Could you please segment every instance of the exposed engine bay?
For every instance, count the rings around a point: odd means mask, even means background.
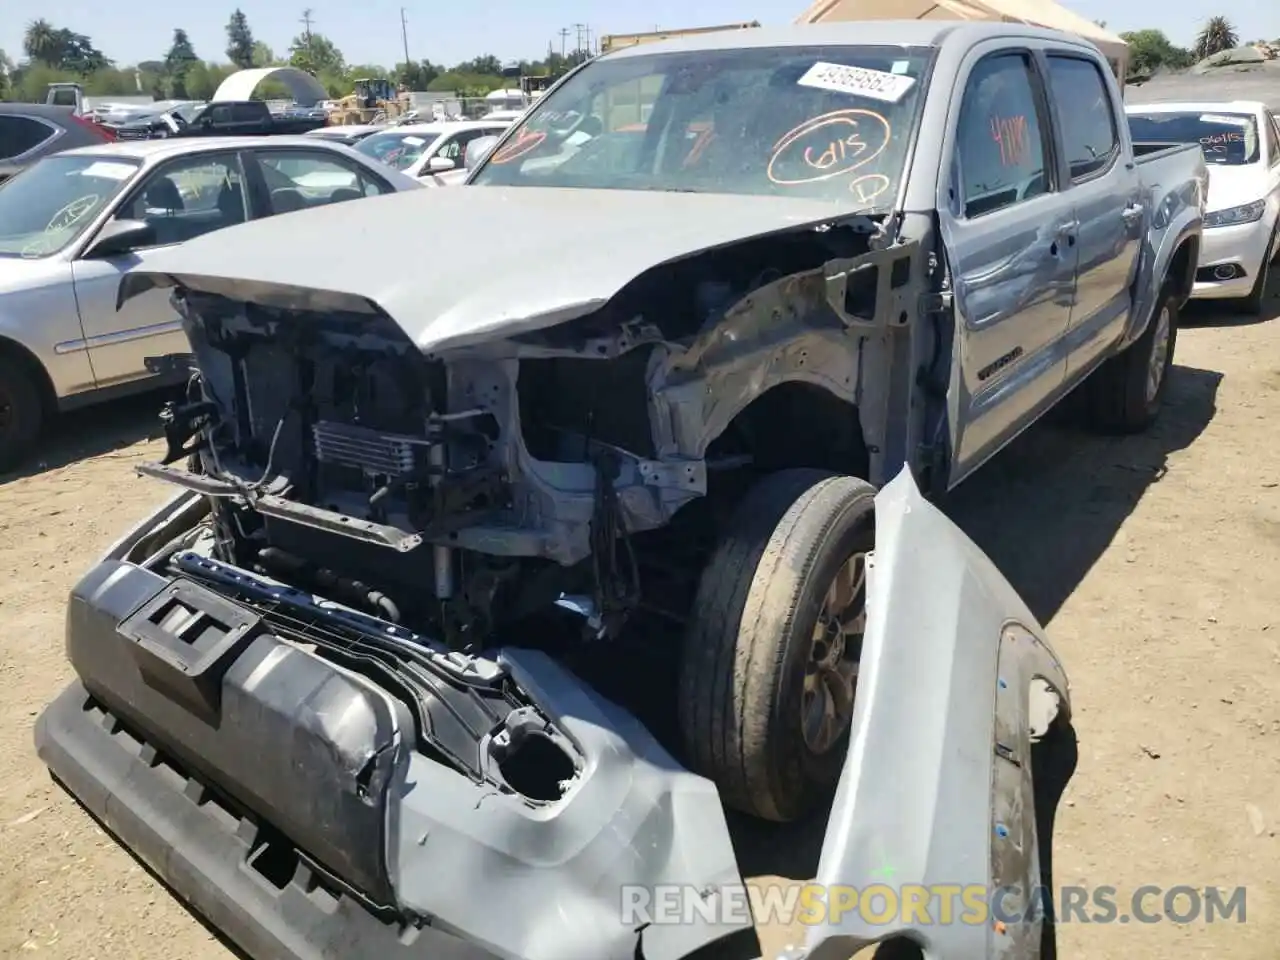
[[[681,583],[645,590],[646,539],[680,515],[692,519],[662,542],[656,575],[673,577],[672,539],[698,550],[697,513],[681,509],[755,469],[776,469],[820,454],[848,472],[868,475],[867,450],[881,452],[859,415],[864,406],[875,412],[886,389],[860,372],[890,317],[906,315],[895,288],[920,267],[917,245],[867,252],[875,222],[861,218],[848,225],[783,234],[665,265],[641,276],[601,308],[559,325],[437,354],[423,353],[397,323],[376,309],[298,309],[179,287],[174,292],[195,356],[187,400],[163,411],[169,450],[163,462],[141,470],[211,496],[214,540],[209,559],[268,576],[440,639],[452,650],[482,651],[505,626],[557,605],[582,615],[589,637],[616,633],[632,610],[659,597],[671,600],[660,612],[676,619],[697,569],[694,557]],[[829,417],[792,409],[801,390],[827,407]]]

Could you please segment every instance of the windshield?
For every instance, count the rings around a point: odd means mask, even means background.
[[[925,48],[855,47],[787,47],[644,55],[594,61],[542,99],[477,171],[472,184],[662,190],[823,197],[866,210],[893,204],[921,97],[921,77],[931,54]]]
[[[431,133],[384,132],[365,137],[353,147],[358,151],[398,170],[404,170],[420,159],[430,143],[436,139],[436,135]]]
[[[177,107],[169,111],[169,115],[178,121],[181,125],[189,125],[204,107],[203,104],[195,103]]]
[[[1259,136],[1256,119],[1253,115],[1240,113],[1154,112],[1148,114],[1130,114],[1129,121],[1133,141],[1172,144],[1199,142],[1208,163],[1224,165],[1243,165],[1258,162],[1260,154]]]
[[[18,257],[37,258],[57,253],[76,240],[136,175],[140,163],[132,159],[115,157],[54,155],[40,161],[0,186],[0,257]]]

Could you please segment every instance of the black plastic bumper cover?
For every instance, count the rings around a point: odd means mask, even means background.
[[[495,960],[494,955],[473,944],[429,927],[414,928],[386,921],[367,910],[360,902],[325,883],[301,861],[287,874],[251,865],[252,853],[267,846],[255,824],[234,814],[199,783],[171,765],[154,748],[130,735],[115,717],[94,703],[79,682],[72,684],[39,718],[34,735],[40,757],[78,800],[183,900],[255,960],[329,960],[336,957],[369,957],[432,960]]]

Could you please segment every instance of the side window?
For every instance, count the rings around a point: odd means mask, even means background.
[[[257,153],[270,197],[270,214],[274,215],[326,204],[386,193],[390,190],[357,165],[343,158],[315,151],[299,150],[274,150]]]
[[[436,155],[453,160],[458,167],[463,164],[468,144],[482,136],[492,135],[492,131],[487,129],[478,129],[457,134],[442,146]]]
[[[1268,110],[1266,114],[1265,133],[1267,141],[1268,161],[1270,166],[1275,166],[1280,163],[1280,129],[1277,125],[1276,117]]]
[[[242,104],[233,104],[230,109],[230,115],[232,119],[237,122],[254,122],[263,119],[267,111],[257,108],[255,104],[247,103]]]
[[[1095,62],[1077,57],[1049,55],[1050,82],[1054,99],[1058,105],[1063,127],[1062,134],[1063,146],[1073,183],[1084,180],[1108,168],[1119,154],[1119,140],[1113,102],[1104,78]]]
[[[246,221],[245,193],[238,160],[234,154],[183,158],[162,166],[150,174],[130,199],[121,208],[116,218],[148,221],[155,228],[158,246],[178,243]]]
[[[458,163],[465,149],[465,144],[469,139],[468,134],[459,134],[447,140],[436,152],[435,156],[451,160]]]
[[[968,77],[960,110],[956,142],[960,179],[960,195],[964,216],[973,218],[1048,192],[1050,188],[1042,130],[1028,57],[1022,54],[1000,54],[980,61]]]
[[[230,105],[220,105],[214,107],[209,115],[214,124],[226,124],[232,122],[233,116]]]
[[[27,117],[14,115],[0,116],[0,160],[8,160],[24,155],[56,135],[56,129],[41,121]]]

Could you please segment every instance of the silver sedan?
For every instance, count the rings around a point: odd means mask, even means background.
[[[148,371],[146,358],[188,351],[187,341],[165,291],[151,291],[130,301],[117,313],[116,298],[122,274],[146,265],[153,251],[244,222],[321,205],[419,188],[422,184],[340,144],[302,135],[264,138],[200,138],[126,142],[69,150],[47,157],[0,186],[0,470],[13,466],[30,451],[53,413],[165,384],[168,377]]]

